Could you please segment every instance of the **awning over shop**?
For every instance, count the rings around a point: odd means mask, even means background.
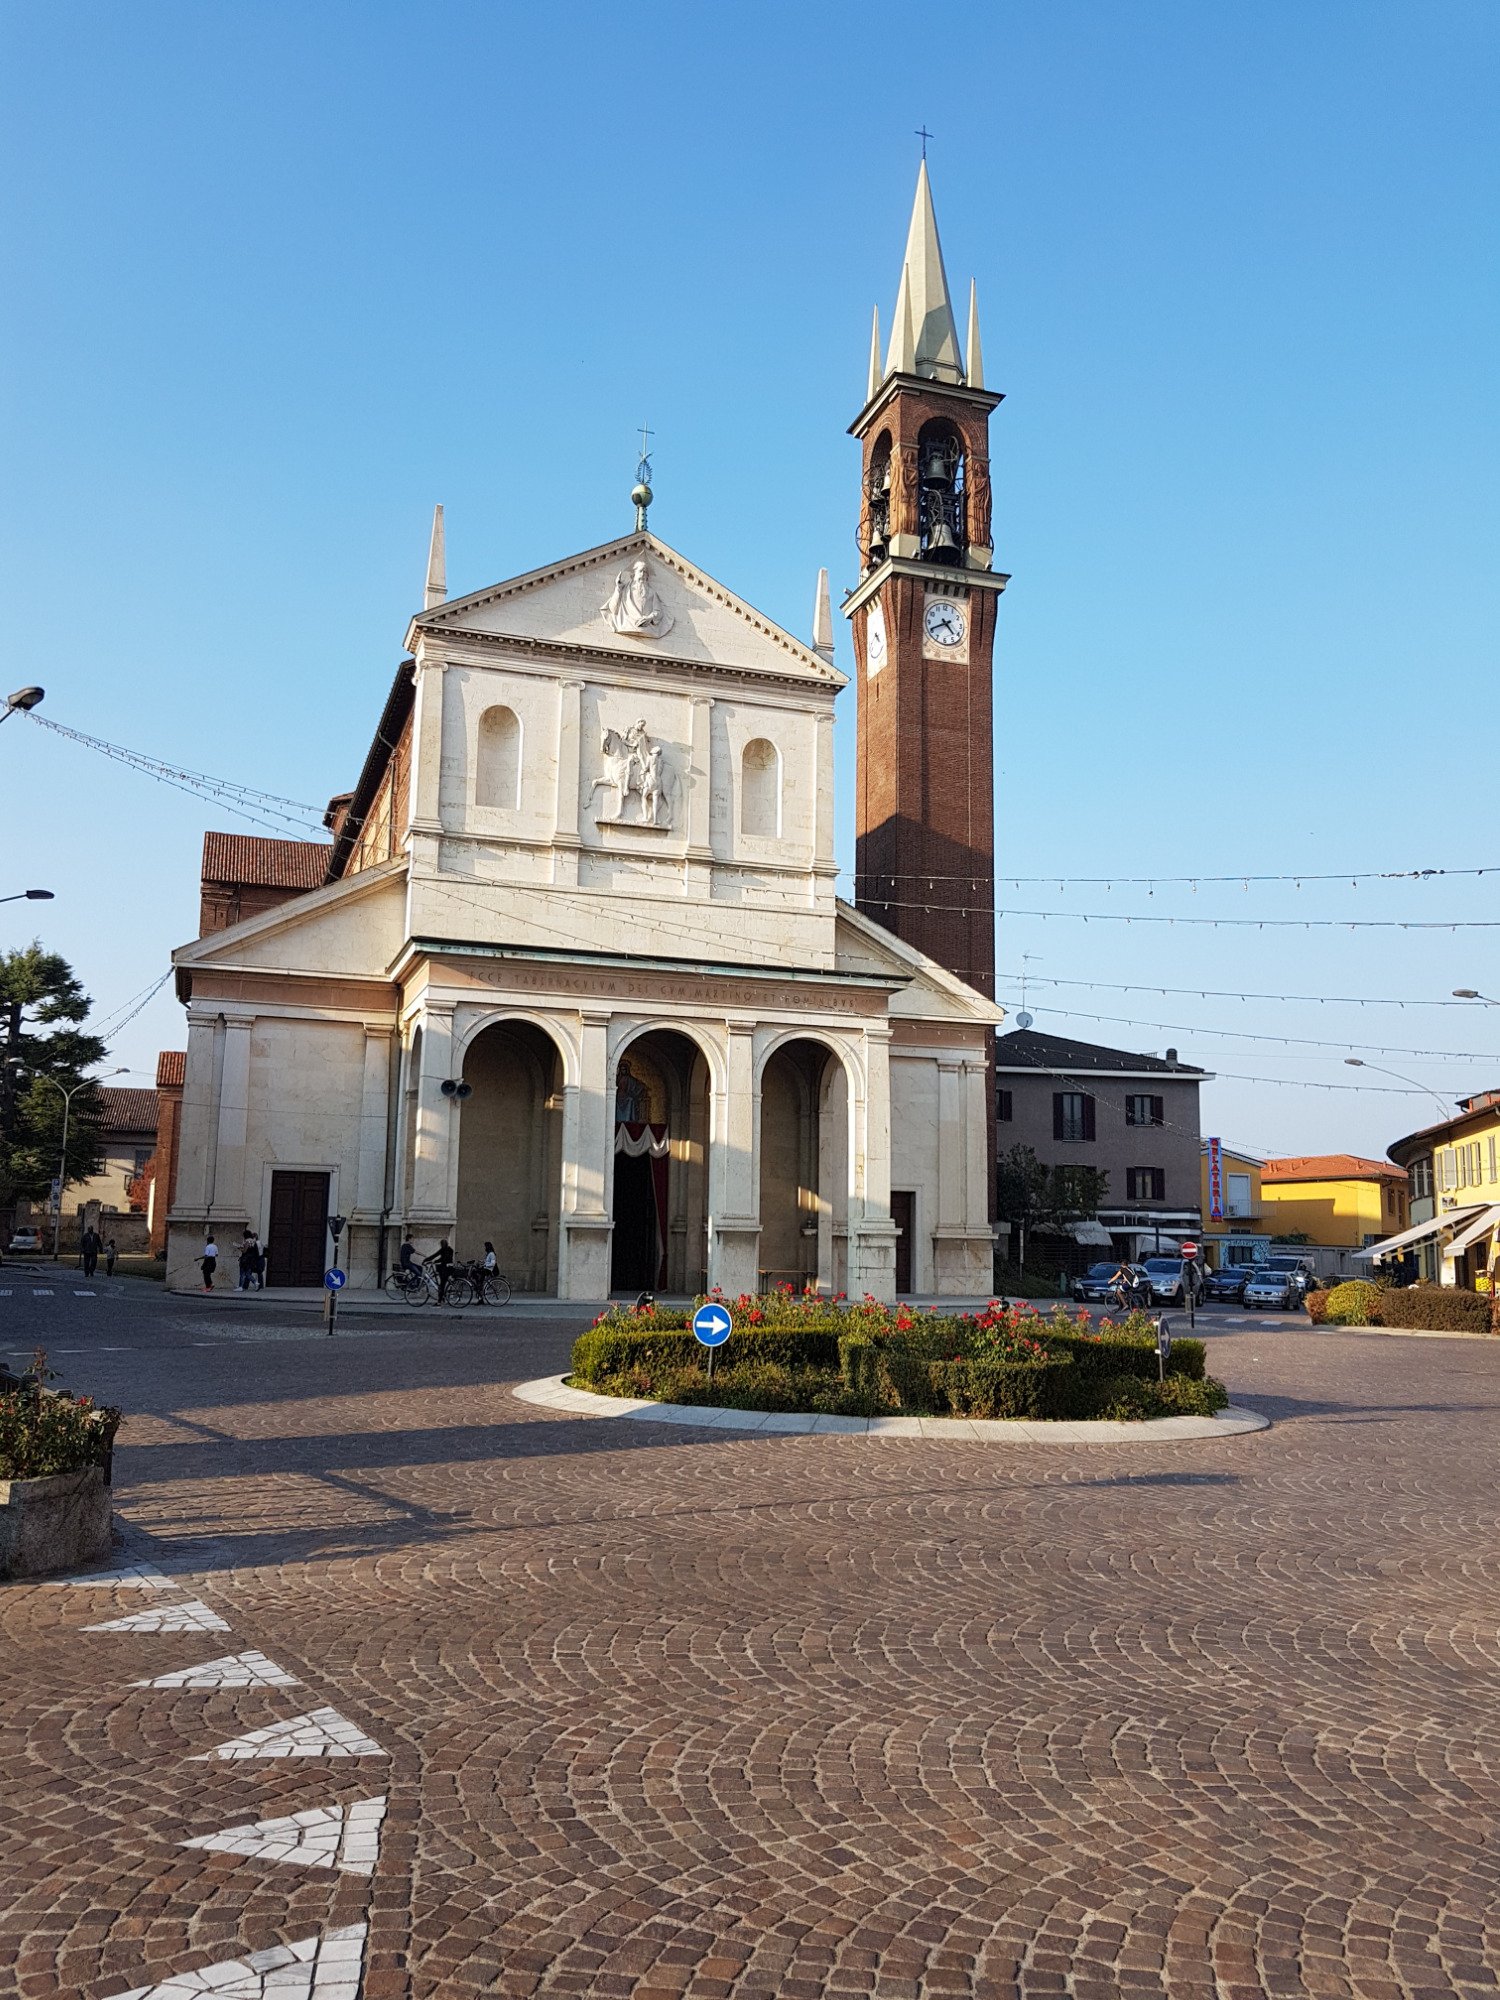
[[[1472,1205],[1456,1208],[1367,1247],[1355,1250],[1352,1254],[1356,1260],[1373,1260],[1429,1237],[1437,1235],[1440,1231],[1476,1217],[1485,1205]]]
[[[1075,1242],[1081,1245],[1109,1248],[1112,1243],[1111,1233],[1096,1219],[1091,1218],[1074,1221],[1067,1226]]]
[[[1482,1211],[1446,1248],[1446,1255],[1456,1256],[1487,1235],[1500,1221],[1500,1205],[1494,1205]]]

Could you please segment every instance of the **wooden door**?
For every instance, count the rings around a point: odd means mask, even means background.
[[[267,1234],[268,1284],[278,1286],[321,1286],[329,1248],[327,1234],[329,1174],[316,1172],[274,1171],[272,1177],[269,1224]]]
[[[898,1295],[909,1295],[913,1289],[914,1192],[910,1191],[893,1191],[891,1197],[891,1214],[898,1231],[895,1255],[895,1288]]]

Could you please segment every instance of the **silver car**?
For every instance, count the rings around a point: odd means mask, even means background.
[[[1187,1304],[1190,1290],[1195,1299],[1202,1296],[1203,1282],[1202,1273],[1197,1263],[1163,1255],[1144,1259],[1144,1269],[1150,1283],[1154,1300],[1159,1303]]]
[[[1302,1295],[1295,1270],[1259,1267],[1246,1284],[1243,1296],[1243,1305],[1253,1308],[1293,1311],[1301,1304]]]

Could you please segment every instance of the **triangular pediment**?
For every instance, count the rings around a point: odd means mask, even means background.
[[[834,666],[649,532],[640,532],[430,609],[414,619],[406,642],[414,649],[420,638],[475,634],[490,639],[507,637],[596,654],[773,675],[839,689],[846,679]],[[644,562],[646,579],[662,610],[653,630],[620,631],[606,609],[620,579],[628,579],[636,563]]]
[[[209,970],[265,971],[383,979],[406,938],[406,863],[399,860],[368,871],[359,872],[205,936],[172,954],[180,973]]]
[[[893,1018],[939,1019],[998,1026],[1005,1019],[1005,1010],[841,899],[836,905],[835,962],[838,970],[875,976],[903,973],[907,983],[891,997],[890,1012]]]

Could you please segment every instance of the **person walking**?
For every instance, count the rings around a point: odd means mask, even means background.
[[[266,1288],[269,1258],[267,1246],[257,1243],[256,1274],[257,1289],[262,1291]]]
[[[97,1231],[91,1225],[83,1231],[81,1242],[81,1252],[82,1274],[87,1278],[93,1279],[97,1268],[98,1258],[102,1243]]]
[[[115,1238],[111,1237],[104,1243],[104,1254],[106,1278],[112,1280],[117,1255]]]
[[[253,1231],[247,1230],[243,1238],[238,1258],[238,1290],[245,1292],[258,1285],[259,1248]]]
[[[217,1244],[211,1231],[205,1238],[204,1249],[199,1261],[203,1279],[203,1291],[210,1294],[214,1289],[214,1278],[218,1257]]]

